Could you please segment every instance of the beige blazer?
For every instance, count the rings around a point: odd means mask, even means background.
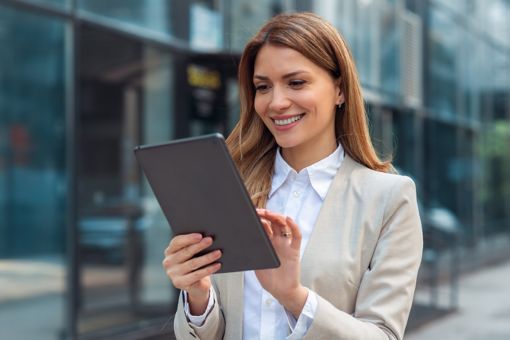
[[[302,258],[301,279],[302,284],[318,294],[319,300],[314,320],[304,339],[356,339],[360,340],[377,339],[402,339],[412,303],[418,269],[421,261],[423,239],[416,198],[415,184],[407,177],[373,171],[363,166],[346,156],[331,185],[320,212],[315,226]],[[213,275],[213,280],[217,301],[202,327],[197,327],[189,323],[183,310],[183,302],[180,298],[174,321],[174,328],[177,339],[225,339],[242,340],[243,310],[243,272]]]

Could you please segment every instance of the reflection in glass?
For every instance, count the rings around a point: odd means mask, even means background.
[[[77,0],[78,9],[83,13],[90,13],[104,18],[116,20],[117,22],[135,26],[168,36],[172,35],[172,31],[170,19],[171,17],[173,6],[170,5],[171,1],[163,0],[139,1],[141,0],[111,0],[107,1],[101,0]]]
[[[427,164],[427,182],[426,189],[424,193],[430,206],[438,206],[445,207],[458,215],[456,178],[458,175],[455,164],[458,160],[457,151],[456,128],[455,126],[432,120],[426,120],[424,125],[425,131],[425,146],[424,163]]]
[[[64,35],[65,25],[61,21],[14,10],[0,5],[0,38],[3,46],[0,50],[0,287],[0,331],[2,339],[56,339],[64,331],[65,257],[66,202],[68,194],[66,186],[65,144]]]
[[[24,0],[24,1],[33,3],[39,5],[43,5],[45,6],[68,10],[70,9],[70,2],[73,0]]]
[[[448,117],[453,117],[457,112],[457,59],[458,37],[459,29],[453,22],[451,18],[442,11],[431,5],[430,12],[430,27],[431,31],[429,35],[428,47],[430,64],[427,65],[428,69],[427,97],[428,105],[442,115]],[[443,32],[450,32],[447,35]]]
[[[376,15],[375,6],[368,6],[363,2],[359,2],[357,15],[367,18],[367,20],[359,21],[357,23],[357,29],[355,30],[356,36],[354,53],[360,77],[362,83],[373,85],[375,76],[375,64],[372,58],[377,54],[376,50],[374,48],[373,40],[375,32],[374,27],[377,23],[374,19]]]
[[[270,0],[261,0],[256,2],[249,0],[238,0],[234,1],[229,1],[230,6],[225,6],[225,18],[228,18],[229,27],[227,28],[229,33],[225,38],[233,51],[241,52],[246,43],[262,24],[274,14],[273,12],[272,3],[277,3]]]
[[[395,7],[390,7],[388,3],[385,7],[382,7],[379,15],[380,25],[377,29],[380,39],[378,40],[380,51],[380,68],[381,72],[380,76],[381,82],[380,86],[386,91],[396,94],[404,90],[400,86],[401,77],[404,77],[400,73],[400,66],[403,61],[400,60],[400,54],[401,44],[402,28],[398,26],[399,18],[395,9]]]
[[[170,229],[146,182],[142,178],[132,150],[137,144],[160,143],[173,138],[172,60],[169,55],[145,46],[140,42],[84,26],[80,33],[80,61],[78,88],[81,104],[78,118],[81,129],[79,133],[78,171],[79,193],[78,209],[79,219],[79,246],[80,300],[78,333],[82,335],[124,328],[131,328],[142,322],[149,324],[167,320],[175,306],[176,293],[161,267],[163,252],[170,238]]]

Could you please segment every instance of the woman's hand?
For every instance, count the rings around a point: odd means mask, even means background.
[[[205,312],[208,302],[211,284],[210,275],[219,270],[222,264],[216,262],[221,258],[221,250],[216,250],[201,256],[193,258],[196,254],[210,246],[213,241],[211,237],[204,237],[200,234],[194,232],[193,234],[179,235],[173,238],[164,253],[165,257],[162,263],[167,275],[170,279],[175,287],[183,290],[187,292],[190,311],[192,315],[201,315]]]
[[[277,254],[281,263],[280,267],[274,269],[258,270],[255,273],[262,287],[272,295],[289,311],[297,318],[300,314],[308,296],[308,290],[300,284],[300,250],[302,235],[296,223],[289,217],[262,209],[257,209],[257,212]]]

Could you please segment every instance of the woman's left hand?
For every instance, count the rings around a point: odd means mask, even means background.
[[[296,223],[289,217],[263,209],[257,209],[257,212],[277,254],[281,263],[280,267],[272,269],[258,270],[255,273],[262,287],[274,297],[289,311],[297,318],[300,314],[308,296],[308,290],[300,284],[300,249],[302,237],[300,230]]]

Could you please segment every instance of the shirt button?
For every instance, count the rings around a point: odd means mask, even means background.
[[[299,191],[294,191],[293,194],[294,197],[298,198],[300,195]]]
[[[265,300],[265,302],[266,306],[270,307],[272,304],[272,300],[268,298],[268,299]]]

